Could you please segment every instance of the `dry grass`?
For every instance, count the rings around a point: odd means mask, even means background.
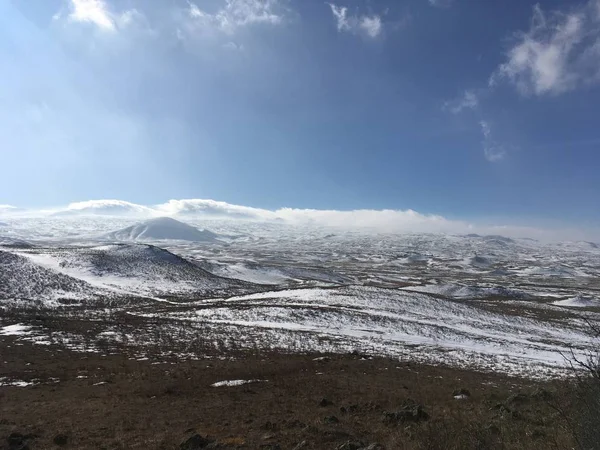
[[[143,361],[136,361],[124,346],[117,353],[113,347],[102,354],[73,353],[58,346],[41,346],[17,341],[11,337],[1,337],[0,350],[3,362],[0,377],[25,380],[38,379],[42,384],[25,388],[0,387],[0,438],[4,440],[12,432],[31,434],[30,449],[56,448],[52,441],[57,433],[67,434],[70,448],[176,448],[194,430],[218,441],[221,448],[293,448],[305,440],[304,449],[334,449],[349,441],[360,441],[365,444],[378,443],[388,449],[470,449],[573,448],[574,442],[560,415],[549,405],[548,398],[565,403],[568,399],[565,383],[542,383],[471,371],[402,363],[386,358],[363,359],[361,355],[330,355],[324,360],[314,361],[315,355],[291,355],[236,352],[233,358],[220,359],[214,351],[212,359],[184,360],[155,356]],[[416,422],[385,423],[383,413],[397,410],[410,398],[422,405],[430,419]],[[213,382],[232,379],[257,379],[269,381],[234,387],[211,388]],[[457,388],[467,388],[472,395],[466,400],[454,400],[452,393]],[[331,415],[340,420],[336,424],[326,420]],[[327,406],[319,406],[323,397],[328,400]],[[50,383],[51,378],[58,378],[60,382]]]

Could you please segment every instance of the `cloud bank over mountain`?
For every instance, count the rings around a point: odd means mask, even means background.
[[[439,215],[422,213],[412,210],[374,209],[336,210],[290,208],[286,207],[273,210],[233,204],[209,199],[173,199],[161,204],[151,205],[143,205],[121,200],[108,199],[83,201],[52,209],[41,209],[7,208],[0,210],[0,218],[5,219],[24,217],[38,217],[42,216],[56,218],[99,217],[112,217],[136,219],[149,219],[159,217],[175,217],[197,220],[242,220],[300,225],[324,226],[387,233],[404,233],[495,234],[512,237],[528,237],[543,240],[600,240],[600,229],[552,228],[537,225],[531,226],[479,222],[475,223],[463,220],[452,219]]]

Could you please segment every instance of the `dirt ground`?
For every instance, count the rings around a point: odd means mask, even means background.
[[[186,361],[170,358],[135,360],[125,354],[78,353],[51,345],[34,345],[11,336],[0,336],[0,386],[0,424],[0,448],[13,449],[71,448],[76,449],[186,449],[206,448],[249,449],[459,449],[574,448],[564,414],[555,406],[564,404],[567,388],[562,382],[536,382],[463,370],[410,364],[358,354],[338,355],[296,355],[243,353]],[[244,385],[212,387],[213,383],[227,380],[262,380]],[[5,385],[17,381],[37,383],[26,387]],[[453,398],[459,389],[467,390],[461,399]]]

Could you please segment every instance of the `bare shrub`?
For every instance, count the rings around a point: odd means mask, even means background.
[[[600,400],[600,322],[586,320],[589,334],[594,343],[593,350],[584,355],[578,354],[572,349],[568,354],[563,356],[569,365],[574,377],[572,400],[569,408],[559,407],[554,408],[562,415],[573,435],[578,447],[582,450],[589,450],[600,449]]]

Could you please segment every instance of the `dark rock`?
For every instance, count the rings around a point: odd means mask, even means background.
[[[333,416],[327,416],[324,418],[324,422],[330,424],[335,424],[339,423],[339,419],[335,416],[331,415]]]
[[[264,450],[282,450],[280,445],[278,444],[264,444],[260,446],[259,449]]]
[[[357,404],[351,404],[353,405],[349,405],[346,409],[347,409],[347,412],[352,413],[356,412],[359,408],[359,405]]]
[[[322,407],[326,407],[334,404],[332,402],[326,398],[324,398],[319,402],[319,406]]]
[[[24,442],[26,437],[22,434],[17,432],[13,432],[7,437],[7,441],[9,445],[18,445]]]
[[[337,447],[337,450],[359,450],[363,448],[364,448],[364,443],[360,441],[359,441],[350,440],[346,442]]]
[[[13,432],[7,437],[8,449],[11,450],[30,450],[27,442],[27,436],[17,432]]]
[[[202,449],[208,447],[213,441],[198,434],[194,434],[188,438],[180,444],[180,450],[193,450]]]
[[[412,400],[407,399],[397,411],[391,412],[383,412],[383,421],[388,424],[395,424],[407,422],[418,422],[426,420],[430,417],[428,415],[423,409],[422,405],[418,404]]]
[[[493,424],[491,424],[485,429],[491,434],[497,436],[501,434],[501,431],[499,427]]]
[[[535,440],[540,439],[546,436],[546,434],[544,431],[537,429],[531,433],[531,438]]]
[[[60,433],[53,438],[54,445],[55,444],[59,446],[63,446],[67,444],[68,442],[68,436],[64,434]]]
[[[384,448],[381,444],[375,443],[373,443],[369,445],[359,450],[384,450]]]

